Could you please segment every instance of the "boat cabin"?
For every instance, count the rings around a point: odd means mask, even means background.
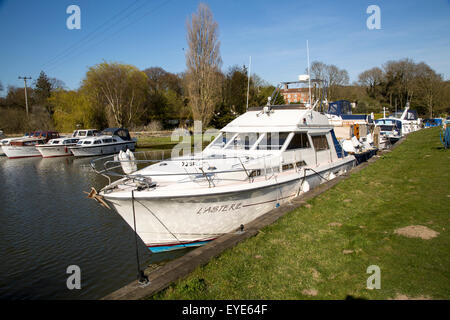
[[[10,142],[10,145],[21,146],[32,146],[40,144],[44,144],[48,141],[52,139],[55,139],[60,137],[59,133],[54,131],[35,131],[37,132],[32,132],[29,136],[23,139],[18,140],[14,140]]]
[[[46,144],[51,145],[62,145],[75,144],[81,139],[77,138],[60,138],[56,139],[52,139]]]
[[[272,106],[269,111],[264,108],[254,108],[230,122],[204,151],[204,154],[222,154],[228,156],[234,153],[241,155],[246,154],[250,156],[265,155],[280,155],[286,164],[296,162],[311,166],[334,162],[345,155],[335,136],[334,131],[327,118],[324,114],[306,108],[300,105],[286,105],[284,106]]]
[[[75,138],[84,138],[89,137],[96,136],[100,131],[96,129],[84,129],[80,130],[76,130],[72,133],[72,137]]]

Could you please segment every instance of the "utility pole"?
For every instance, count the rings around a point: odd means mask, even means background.
[[[31,80],[33,78],[29,77],[25,77],[27,76],[23,77],[19,76],[18,79],[23,79],[24,81],[25,96],[26,108],[26,113],[28,118],[28,108],[27,91],[27,80]]]

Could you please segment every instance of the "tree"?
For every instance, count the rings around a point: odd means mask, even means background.
[[[200,3],[198,7],[197,13],[192,15],[191,21],[187,23],[187,34],[188,50],[186,56],[186,60],[187,70],[185,78],[186,80],[185,84],[190,106],[194,120],[201,120],[204,129],[208,125],[213,115],[216,104],[220,101],[221,87],[220,81],[221,75],[220,69],[222,61],[220,55],[220,43],[218,39],[218,25],[213,19],[212,13],[206,4]]]
[[[4,90],[4,88],[2,83],[0,80],[0,92]]]
[[[362,86],[366,88],[367,92],[368,95],[372,98],[376,98],[377,94],[379,94],[381,89],[382,88],[380,88],[384,80],[384,77],[383,72],[380,68],[376,67],[373,68],[365,71],[359,74],[358,79],[358,83]]]
[[[56,90],[51,95],[49,102],[51,103],[54,110],[53,118],[57,129],[63,132],[69,132],[77,128],[77,124],[84,128],[100,128],[98,121],[99,116],[95,114],[96,110],[93,106],[88,96],[81,92],[74,91]]]
[[[439,110],[442,104],[445,100],[442,99],[443,95],[444,83],[442,75],[438,74],[426,64],[422,62],[416,66],[416,75],[415,82],[416,86],[415,91],[418,92],[418,97],[419,101],[422,100],[422,103],[426,106],[429,113],[429,117],[432,118],[433,116],[433,112]]]
[[[238,114],[243,114],[246,110],[247,88],[248,81],[247,74],[247,69],[244,65],[242,68],[236,65],[229,68],[228,73],[225,75],[223,92],[225,104],[229,106],[232,110]]]
[[[310,67],[310,74],[312,79],[318,79],[326,81],[328,88],[328,100],[332,100],[338,97],[337,91],[338,87],[346,85],[349,83],[349,77],[348,72],[344,69],[340,69],[334,65],[328,65],[322,62],[318,61],[313,61]],[[320,91],[317,96],[321,96]],[[306,68],[305,72],[307,73],[308,69]]]
[[[33,94],[34,94],[35,101],[37,104],[44,105],[47,103],[47,99],[50,97],[52,89],[52,85],[49,78],[48,77],[43,70],[42,72],[41,70],[39,77],[35,80],[34,84],[35,86]]]
[[[22,87],[8,86],[7,91],[6,100],[5,98],[5,103],[7,107],[18,108],[25,110],[26,106],[24,92],[24,88]],[[34,90],[32,88],[28,87],[27,88],[28,103],[32,106],[35,102],[33,96],[35,95],[33,94]]]
[[[81,87],[82,92],[88,95],[92,102],[104,108],[107,120],[109,126],[127,127],[137,123],[141,117],[145,100],[147,96],[148,88],[148,79],[144,72],[131,65],[104,62],[91,67],[88,71]]]
[[[168,120],[176,119],[183,120],[187,117],[185,102],[182,77],[177,74],[170,73],[159,67],[152,67],[144,70],[143,72],[147,75],[148,79],[149,92],[145,107],[145,112],[143,116],[143,122],[148,123],[149,121],[156,120],[164,123]]]

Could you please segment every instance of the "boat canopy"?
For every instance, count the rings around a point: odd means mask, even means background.
[[[118,136],[124,140],[128,141],[132,139],[131,138],[128,130],[124,128],[107,128],[102,131],[101,135],[113,136],[114,135]]]
[[[345,100],[340,100],[333,102],[329,103],[329,108],[328,106],[327,114],[329,114],[339,116],[344,120],[363,120],[372,123],[372,119],[369,115],[361,114],[352,114],[352,109],[351,104],[349,101]]]
[[[395,127],[398,129],[400,129],[402,128],[402,124],[401,120],[399,120],[392,118],[384,118],[376,120],[375,119],[375,123],[376,125],[381,127],[382,131],[392,131],[390,130],[385,130],[388,126]]]
[[[352,108],[350,102],[346,100],[339,100],[334,102],[330,102],[329,105],[327,113],[340,116],[345,115],[351,115],[352,113]]]

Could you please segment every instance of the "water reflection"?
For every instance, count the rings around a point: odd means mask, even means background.
[[[0,156],[0,299],[97,299],[123,286],[136,279],[136,264],[134,234],[127,224],[115,213],[99,206],[96,202],[86,198],[84,191],[89,191],[92,186],[99,189],[106,184],[106,179],[94,173],[89,164],[92,158],[84,158],[76,159],[72,157],[43,159],[39,158],[10,159]],[[163,254],[151,254],[141,241],[139,244],[140,260],[143,266],[179,256],[186,252],[181,251]],[[81,268],[81,290],[69,290],[66,286],[67,275],[66,268],[73,263]]]

